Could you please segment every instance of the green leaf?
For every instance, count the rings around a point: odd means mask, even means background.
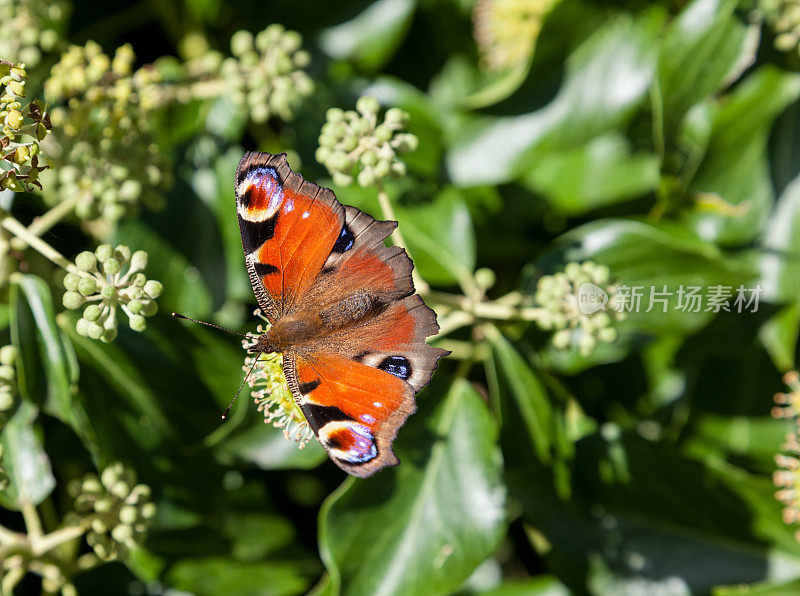
[[[475,264],[476,249],[474,232],[470,213],[460,192],[453,188],[447,188],[437,195],[431,204],[413,208],[398,209],[397,215],[403,235],[408,244],[409,251],[423,278],[432,283],[444,284],[466,280],[471,277]]]
[[[745,47],[747,29],[733,13],[737,5],[737,0],[693,0],[669,26],[662,42],[658,66],[659,90],[663,99],[663,107],[667,130],[673,129],[691,106],[713,93],[723,84],[730,72],[740,60]],[[749,60],[755,59],[754,48]]]
[[[187,591],[198,596],[218,596],[223,593],[229,596],[288,596],[304,592],[309,586],[310,582],[307,575],[297,563],[287,562],[269,562],[249,563],[221,557],[209,557],[200,559],[185,559],[177,562],[167,573],[169,584],[174,589]]]
[[[766,144],[771,125],[784,108],[800,95],[800,74],[783,72],[772,66],[764,66],[757,70],[738,86],[716,113],[708,149],[700,166],[690,185],[692,192],[716,195],[734,207],[738,206],[743,211],[739,213],[709,208],[700,202],[686,213],[687,221],[700,237],[718,242],[742,244],[756,237],[768,219],[773,198],[766,153]]]
[[[78,379],[78,371],[74,349],[68,338],[57,326],[50,288],[44,280],[33,275],[15,275],[11,291],[11,329],[12,341],[19,351],[20,356],[16,365],[18,376],[20,394],[25,398],[44,407],[45,411],[68,424],[91,446],[93,442],[93,434],[83,407],[75,397],[75,385]]]
[[[495,360],[527,429],[528,437],[541,461],[548,462],[551,458],[550,450],[553,440],[553,414],[552,407],[546,391],[530,366],[514,348],[496,329],[492,329],[487,336],[492,345]]]
[[[571,593],[563,583],[553,576],[543,575],[521,580],[509,580],[502,583],[501,585],[487,591],[475,592],[474,594],[482,596],[567,596]]]
[[[197,317],[204,317],[211,310],[211,294],[197,267],[151,227],[139,221],[128,221],[120,226],[114,237],[115,242],[126,244],[134,248],[140,247],[146,250],[149,256],[146,274],[149,279],[156,279],[164,284],[164,293],[158,299],[158,308],[168,311],[177,311],[188,316]]]
[[[221,442],[216,451],[222,461],[227,462],[238,460],[255,466],[264,470],[297,469],[313,469],[327,459],[327,455],[316,438],[312,438],[307,445],[300,449],[295,441],[285,437],[282,430],[262,423],[258,423],[238,434]]]
[[[538,111],[514,117],[485,117],[466,122],[459,128],[447,158],[448,171],[452,180],[460,186],[507,182],[538,161],[538,150],[566,149],[577,146],[602,133],[623,127],[641,103],[654,76],[656,60],[654,40],[661,20],[660,12],[653,11],[635,20],[622,16],[614,18],[577,49],[569,58],[563,85],[552,102]]]
[[[37,408],[28,402],[22,402],[15,413],[0,433],[0,444],[4,450],[0,462],[9,480],[8,486],[0,492],[0,504],[7,508],[18,510],[25,504],[37,506],[51,493],[55,486],[55,479],[52,473],[50,462],[33,427],[34,422],[38,414]]]
[[[145,376],[120,346],[118,340],[107,345],[79,335],[75,332],[74,318],[65,318],[62,326],[70,337],[75,346],[79,358],[83,363],[97,371],[142,418],[140,422],[151,438],[156,437],[160,439],[172,436],[176,433],[162,411],[159,399],[144,380]]]
[[[763,324],[758,333],[759,340],[771,358],[773,363],[778,370],[786,372],[795,368],[795,357],[800,329],[800,303],[794,302],[782,309]]]
[[[410,24],[416,7],[416,0],[379,0],[371,4],[354,18],[323,31],[320,36],[320,46],[330,57],[342,60],[351,60],[361,68],[368,70],[377,70],[389,60],[401,43]]]
[[[632,153],[629,142],[618,133],[609,133],[594,138],[582,146],[567,150],[544,152],[540,158],[525,174],[522,180],[523,184],[541,194],[552,204],[566,213],[574,215],[631,198],[655,190],[658,186],[660,178],[660,159],[651,153]]]
[[[451,594],[496,547],[504,532],[504,490],[500,479],[501,464],[495,444],[497,428],[480,396],[466,380],[455,381],[446,395],[429,415],[419,412],[412,418],[413,424],[403,430],[396,444],[402,464],[397,468],[382,471],[376,477],[365,480],[348,479],[325,503],[320,513],[320,550],[327,568],[343,595]]]

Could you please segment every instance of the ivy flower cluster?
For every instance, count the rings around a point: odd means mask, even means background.
[[[577,347],[584,356],[592,352],[599,342],[611,343],[617,339],[617,331],[613,325],[616,320],[621,320],[624,315],[613,308],[616,286],[610,283],[610,272],[606,266],[587,261],[582,263],[574,262],[568,263],[563,271],[552,275],[543,276],[538,282],[534,300],[545,310],[535,322],[544,330],[553,330],[552,344],[559,349],[565,349],[571,346]],[[607,294],[609,298],[605,308],[600,308],[593,312],[580,308],[580,289],[585,284],[592,284]]]
[[[337,185],[348,186],[355,179],[361,187],[371,187],[387,177],[403,177],[406,172],[406,165],[398,159],[399,155],[415,150],[419,144],[416,136],[402,131],[410,116],[400,108],[391,108],[386,111],[383,121],[378,120],[380,105],[376,97],[364,96],[357,101],[355,111],[344,111],[338,108],[329,108],[319,139],[319,147],[316,152],[316,159],[326,167]]]
[[[129,552],[142,543],[146,537],[149,524],[155,514],[156,508],[151,501],[151,488],[144,484],[136,484],[136,477],[134,472],[118,462],[104,469],[100,476],[90,473],[81,480],[73,481],[68,487],[68,491],[75,500],[76,522],[88,524],[86,539],[98,558],[105,561],[114,560],[124,560]]]
[[[17,376],[15,365],[18,357],[18,351],[16,347],[12,345],[5,345],[0,350],[0,413],[4,413],[10,410],[14,403],[17,392],[17,384],[16,380]]]
[[[780,51],[793,51],[800,52],[800,0],[759,0],[757,7],[775,34],[774,47]]]
[[[473,11],[474,36],[486,68],[490,70],[502,70],[523,65],[532,57],[537,39],[545,18],[560,0],[478,0]]]
[[[252,121],[260,123],[273,116],[287,121],[294,118],[300,103],[313,92],[313,81],[303,70],[310,63],[310,55],[301,49],[302,37],[298,32],[285,30],[281,24],[273,24],[254,36],[248,31],[238,31],[231,37],[231,51],[233,56],[222,61],[220,72],[222,78],[228,82],[228,88],[237,104],[248,109]]]
[[[287,439],[294,437],[302,449],[314,435],[302,412],[296,403],[288,386],[283,369],[282,355],[278,353],[260,353],[245,358],[243,370],[247,372],[251,370],[248,381],[252,396],[259,412],[263,413],[265,423],[270,423],[277,428],[282,428]],[[256,334],[248,334],[249,339],[243,341],[243,346],[247,351],[256,344],[258,336],[266,332],[269,328],[259,324]],[[267,321],[259,309],[255,309],[254,314]]]
[[[161,190],[170,184],[168,164],[158,149],[150,126],[151,114],[161,103],[160,78],[156,70],[148,66],[133,72],[134,54],[129,44],[118,48],[113,58],[104,54],[98,44],[90,42],[83,46],[72,46],[62,55],[45,84],[45,98],[53,105],[52,118],[56,133],[48,150],[55,163],[55,173],[47,177],[45,199],[53,205],[67,199],[75,202],[75,215],[84,220],[102,219],[114,223],[137,210],[140,203],[152,209],[161,206],[164,200]]]
[[[61,39],[61,33],[69,12],[68,3],[56,0],[0,0],[0,57],[25,64],[29,67],[35,67],[41,62],[42,55],[56,49]]]
[[[86,251],[79,254],[75,260],[76,268],[64,277],[65,291],[62,301],[66,308],[74,310],[84,307],[83,313],[76,325],[77,332],[92,339],[109,342],[116,338],[120,310],[124,313],[132,330],[140,332],[146,328],[146,318],[157,312],[156,300],[164,288],[157,280],[148,280],[143,272],[147,265],[148,254],[142,250],[132,253],[128,246],[120,245],[115,248],[108,244],[101,244],[94,252]]]
[[[29,191],[32,185],[40,189],[39,174],[48,167],[40,158],[40,143],[51,130],[50,118],[40,100],[25,101],[25,87],[27,79],[27,71],[23,65],[0,61],[0,124],[2,124],[2,134],[0,138],[0,189],[10,189],[16,192]]]

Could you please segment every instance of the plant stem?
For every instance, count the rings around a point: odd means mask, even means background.
[[[21,564],[12,568],[5,574],[0,585],[0,592],[3,594],[13,594],[13,589],[26,574],[26,568]]]
[[[1,525],[0,526],[0,544],[7,544],[15,542],[19,539],[19,534]]]
[[[80,199],[81,195],[76,193],[70,198],[59,203],[41,216],[34,219],[32,223],[27,227],[29,233],[35,236],[40,236],[49,230],[58,223],[72,211]]]
[[[397,221],[397,219],[389,196],[385,189],[382,180],[378,180],[376,185],[378,200],[384,219],[388,220]],[[427,294],[430,289],[429,285],[420,277],[416,269],[412,270],[412,278],[416,289],[419,294]],[[390,236],[394,245],[398,246],[404,249],[409,253],[408,247],[398,226]]]
[[[503,304],[502,299],[495,301],[474,302],[468,296],[449,294],[436,291],[429,291],[428,296],[432,303],[450,306],[471,314],[476,318],[499,320],[514,320],[537,321],[546,313],[546,309],[534,307],[522,307],[511,304]]]
[[[41,522],[35,506],[27,502],[22,502],[20,505],[21,512],[27,529],[28,538],[32,543],[40,539],[43,535]]]
[[[37,540],[31,540],[32,546],[32,551],[35,556],[48,552],[61,545],[79,537],[85,532],[85,528],[79,525],[77,526],[69,526],[61,528],[46,535]]]
[[[57,265],[68,271],[74,271],[75,265],[69,261],[62,255],[48,244],[37,236],[30,233],[26,227],[10,215],[6,215],[2,220],[0,225],[26,244]]]

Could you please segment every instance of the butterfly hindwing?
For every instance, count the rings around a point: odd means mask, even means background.
[[[344,210],[331,191],[306,181],[290,170],[284,154],[274,155],[248,151],[240,161],[236,173],[236,197],[237,211],[247,269],[259,304],[271,320],[293,309],[298,301],[314,282],[336,243],[344,222]]]

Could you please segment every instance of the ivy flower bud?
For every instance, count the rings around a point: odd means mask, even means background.
[[[95,269],[97,261],[95,254],[89,251],[84,251],[77,255],[75,260],[76,266],[83,271],[88,272]]]
[[[63,305],[68,309],[73,310],[79,308],[83,304],[84,300],[83,296],[77,292],[71,291],[66,291],[62,299]]]

